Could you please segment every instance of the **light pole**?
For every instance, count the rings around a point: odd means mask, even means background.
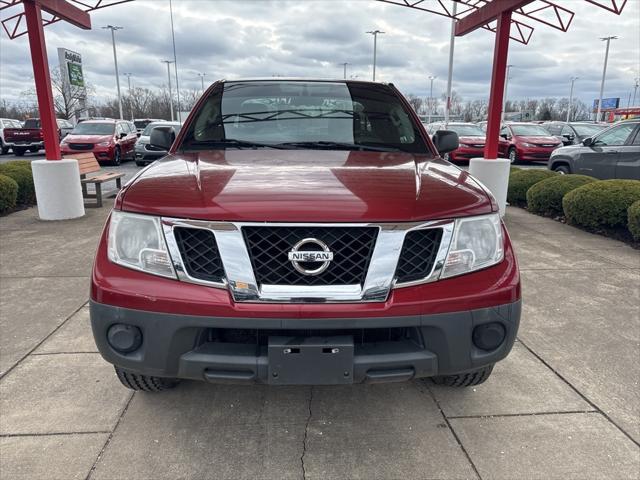
[[[346,79],[347,77],[347,65],[350,65],[350,63],[346,62],[341,63],[341,64],[343,67],[343,79]]]
[[[567,117],[566,122],[570,122],[570,118],[572,106],[573,98],[574,85],[575,81],[580,77],[571,77],[570,79],[571,83],[569,100],[568,107]]]
[[[636,78],[635,81],[634,89],[632,106],[635,106],[636,104],[636,97],[638,88],[640,85],[640,78]]]
[[[430,87],[429,106],[428,117],[428,121],[429,125],[431,123],[431,119],[433,107],[433,83],[435,78],[437,78],[438,77],[432,75],[428,77],[430,81]]]
[[[129,101],[130,108],[131,114],[131,119],[133,122],[134,118],[133,105],[132,98],[131,81],[131,77],[132,73],[124,73],[125,76],[127,76],[128,85]]]
[[[510,72],[510,68],[514,66],[515,65],[508,64],[506,67],[506,72],[504,89],[503,98],[502,112],[501,119],[501,123],[504,123],[506,106],[507,97],[508,85],[509,76]]]
[[[174,27],[173,14],[172,4],[172,0],[169,0],[170,13],[171,25],[172,38],[173,50],[173,60],[175,71],[177,109],[178,115],[178,120],[182,123],[181,116],[180,96],[179,89],[179,85],[177,63],[176,48]]]
[[[170,64],[174,63],[174,61],[170,60],[162,60],[161,63],[166,63],[167,67],[168,82],[169,100],[170,107],[171,121],[174,121],[174,112],[172,95],[171,86],[171,79]]]
[[[202,90],[204,94],[205,87],[204,86],[204,77],[208,74],[204,73],[197,73],[201,80]]]
[[[602,101],[605,82],[606,72],[609,52],[610,42],[613,39],[617,39],[617,36],[610,36],[606,37],[602,37],[599,39],[606,42],[605,56],[604,60],[603,71],[600,90],[596,117],[595,121],[600,121],[601,107]]]
[[[445,109],[445,130],[449,122],[450,110],[451,106],[452,86],[453,62],[454,57],[455,35],[455,29],[456,21],[455,16],[457,12],[457,2],[453,2],[453,7],[451,25],[450,41],[449,52],[449,64],[447,86],[447,95]]]
[[[375,29],[377,30],[369,31],[365,33],[372,34],[374,39],[373,60],[373,78],[372,76],[373,81],[375,81],[376,71],[377,49],[377,35],[379,34],[383,34],[386,32]]]
[[[116,48],[115,37],[115,31],[118,30],[123,29],[123,27],[110,25],[108,25],[101,28],[106,29],[110,29],[111,31],[113,51],[114,60],[117,91],[119,110],[119,118],[123,120],[123,112],[121,96],[119,77],[118,68]]]

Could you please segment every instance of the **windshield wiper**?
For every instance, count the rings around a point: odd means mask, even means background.
[[[193,141],[184,146],[188,149],[202,147],[220,147],[245,148],[256,149],[261,148],[283,149],[287,147],[280,144],[271,144],[227,138],[228,139],[211,140]]]
[[[390,152],[398,151],[398,149],[394,147],[373,146],[371,145],[348,143],[344,142],[322,141],[304,141],[302,142],[287,142],[276,144],[280,146],[309,148],[330,149],[352,150],[367,151]]]

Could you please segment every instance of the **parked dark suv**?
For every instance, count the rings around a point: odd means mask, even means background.
[[[587,122],[551,122],[543,124],[543,125],[552,135],[560,137],[564,145],[574,145],[581,144],[585,138],[592,137],[596,135],[608,126],[599,123]]]
[[[596,135],[585,139],[580,145],[569,146],[558,149],[553,152],[548,163],[548,168],[564,174],[573,173],[588,175],[600,179],[611,179],[615,178],[640,180],[640,120],[636,119],[620,122]]]

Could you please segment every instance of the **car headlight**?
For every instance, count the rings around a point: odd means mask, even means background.
[[[522,145],[521,146],[529,148],[534,147],[536,147],[536,145],[534,144],[524,142],[520,144]]]
[[[503,237],[500,217],[499,213],[477,217],[460,218],[455,220],[454,234],[445,263],[441,278],[446,278],[476,271],[496,264],[502,261],[504,257]]]
[[[107,142],[101,142],[96,144],[97,146],[102,147],[107,147],[112,143],[109,141],[105,141]]]
[[[115,263],[130,268],[161,276],[172,278],[176,277],[161,226],[160,218],[152,216],[133,214],[114,210],[111,215],[108,242],[108,259]]]

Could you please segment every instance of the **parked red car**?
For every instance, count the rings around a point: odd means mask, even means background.
[[[63,139],[60,145],[62,154],[71,154],[83,151],[92,151],[99,162],[109,162],[117,166],[125,159],[134,159],[135,153],[134,147],[137,140],[136,129],[132,122],[119,120],[92,120],[79,123],[70,134]]]
[[[471,123],[451,122],[446,125],[443,123],[435,123],[428,126],[428,130],[430,134],[434,134],[437,130],[448,130],[456,132],[459,138],[459,148],[449,153],[443,155],[443,158],[454,163],[468,163],[471,158],[483,157],[485,144],[485,133],[478,125]]]
[[[378,383],[429,377],[451,386],[472,386],[487,380],[495,364],[509,354],[517,334],[521,308],[520,280],[515,254],[493,196],[469,174],[439,157],[459,147],[455,132],[437,132],[431,140],[408,102],[393,85],[359,81],[286,80],[218,81],[206,91],[176,138],[173,126],[153,128],[149,144],[169,153],[142,171],[120,191],[98,245],[91,281],[91,321],[94,338],[102,357],[115,366],[117,376],[127,388],[156,392],[173,386],[178,378],[212,382],[265,383],[274,385]]]
[[[563,145],[562,141],[557,137],[552,135],[541,125],[529,123],[511,123],[503,126],[500,132],[499,155],[510,159],[511,163],[528,162],[536,161],[547,162],[552,152]]]

